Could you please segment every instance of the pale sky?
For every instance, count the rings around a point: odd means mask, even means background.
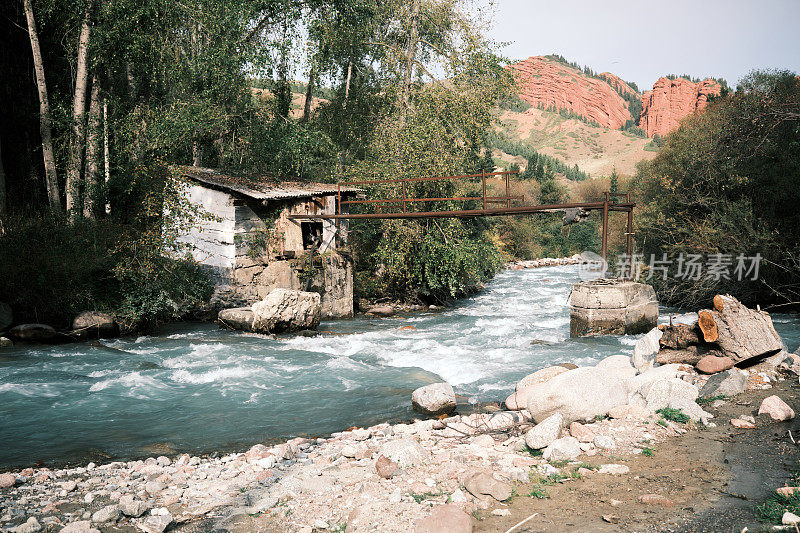
[[[642,91],[650,89],[659,76],[670,74],[688,74],[698,77],[723,77],[732,87],[753,68],[784,68],[800,73],[800,0],[555,0],[494,0],[495,14],[490,34],[497,42],[510,42],[501,52],[510,59],[523,59],[530,56],[557,53],[574,62],[589,66],[597,72],[609,71],[628,81],[636,82]]]

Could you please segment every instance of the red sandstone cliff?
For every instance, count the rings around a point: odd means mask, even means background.
[[[716,81],[709,79],[695,83],[683,78],[672,80],[663,76],[654,85],[652,91],[646,91],[642,96],[642,111],[639,126],[651,137],[657,134],[663,136],[676,129],[683,118],[704,108],[707,104],[709,95],[718,96],[722,88]]]
[[[638,95],[638,92],[631,87],[628,83],[612,73],[608,72],[604,72],[598,75],[606,79],[607,83],[617,90],[619,92],[626,95]]]
[[[543,57],[531,57],[507,67],[515,71],[518,81],[520,98],[533,106],[544,106],[570,110],[607,128],[618,129],[631,117],[625,102],[615,90],[603,80],[587,77],[580,71],[555,60]]]

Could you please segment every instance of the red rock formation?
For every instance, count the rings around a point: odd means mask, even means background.
[[[638,95],[638,92],[635,90],[623,80],[617,76],[612,73],[608,72],[604,72],[598,75],[606,79],[607,83],[620,92],[624,94]]]
[[[508,66],[514,71],[518,81],[520,98],[534,106],[544,106],[570,110],[607,128],[618,129],[631,117],[625,102],[615,90],[603,80],[587,77],[580,71],[555,60],[538,56]]]
[[[720,84],[710,79],[695,83],[684,78],[670,79],[662,76],[654,85],[652,91],[646,91],[642,96],[642,110],[639,125],[650,137],[657,135],[663,136],[676,129],[682,119],[704,108],[707,104],[709,95],[718,96],[721,90]]]

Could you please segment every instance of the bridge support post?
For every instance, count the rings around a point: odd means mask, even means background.
[[[603,203],[602,220],[602,257],[604,261],[607,259],[608,223],[609,199],[609,193],[605,191],[605,198]]]

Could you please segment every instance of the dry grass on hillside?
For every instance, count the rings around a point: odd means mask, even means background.
[[[610,175],[615,168],[619,174],[633,175],[636,163],[644,159],[653,159],[655,152],[647,151],[643,148],[650,140],[637,137],[622,131],[592,126],[576,119],[568,119],[554,113],[535,108],[531,108],[524,112],[505,111],[499,118],[506,135],[527,143],[541,153],[557,157],[569,165],[578,164],[579,168],[595,177]],[[505,154],[499,156],[509,163],[524,163],[521,157],[513,158]]]

